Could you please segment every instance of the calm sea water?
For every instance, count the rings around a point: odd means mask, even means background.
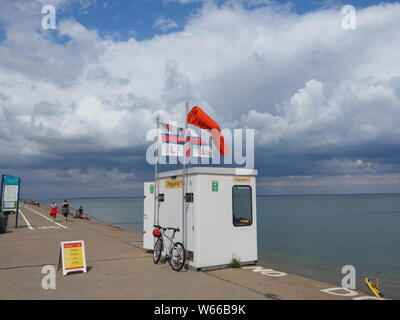
[[[363,282],[364,277],[379,278],[381,291],[389,298],[400,298],[400,195],[336,195],[334,196],[270,196],[257,198],[259,263],[264,266],[329,282],[340,286],[342,277],[341,270],[344,265],[353,265],[357,272],[357,289],[368,293]],[[143,225],[143,199],[82,199],[70,201],[73,206],[83,205],[89,214],[105,222],[119,226],[129,231],[141,233]]]

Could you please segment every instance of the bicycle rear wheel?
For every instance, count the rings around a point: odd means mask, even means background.
[[[162,238],[158,238],[155,244],[153,254],[153,260],[156,265],[160,260],[162,254],[163,248],[163,242]]]
[[[174,244],[172,249],[171,252],[170,264],[173,270],[178,271],[182,270],[185,264],[186,258],[186,251],[182,243],[178,242]]]

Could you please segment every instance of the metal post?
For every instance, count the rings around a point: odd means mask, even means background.
[[[154,220],[153,218],[154,224],[159,225],[158,205],[158,194],[159,190],[158,185],[158,173],[159,167],[158,169],[159,155],[159,147],[160,143],[159,138],[159,126],[160,128],[159,121],[159,117],[158,115],[156,120],[157,126],[157,139],[156,158],[155,169],[154,173],[155,177],[154,178],[154,186],[155,184],[154,191]]]
[[[187,133],[188,127],[187,118],[189,110],[189,104],[190,103],[186,102],[185,117],[184,121],[185,125],[184,139],[183,158],[183,185],[184,183],[182,190],[182,226],[183,244],[186,249],[187,247],[187,228],[186,205],[187,183],[187,169],[186,162],[187,158],[186,155],[187,137],[188,139]]]
[[[20,190],[21,180],[22,179],[18,178],[18,194],[17,198],[18,197],[16,209],[16,218],[15,227],[18,227],[18,222],[19,212],[19,208],[20,194]]]
[[[1,183],[0,199],[0,212],[2,212],[3,206],[2,208],[3,204],[3,200],[4,184],[4,179],[5,175],[3,173]]]

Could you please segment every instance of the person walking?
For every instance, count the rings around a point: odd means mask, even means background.
[[[69,221],[66,219],[68,219],[69,211],[69,204],[67,200],[64,200],[64,201],[61,208],[61,212],[65,219],[65,221]]]
[[[52,201],[51,205],[50,206],[50,213],[51,219],[52,217],[54,221],[56,219],[56,215],[59,213],[58,208],[58,207],[55,201]]]

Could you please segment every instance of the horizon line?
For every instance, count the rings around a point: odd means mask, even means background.
[[[368,193],[319,193],[297,194],[265,194],[255,195],[258,197],[279,197],[302,196],[340,196],[363,195],[400,195],[400,192],[372,192]],[[145,196],[113,196],[109,197],[97,196],[89,196],[87,197],[61,197],[57,200],[64,199],[76,200],[89,199],[140,199]],[[21,200],[53,200],[59,197],[48,198],[27,198],[21,197],[20,201]]]

